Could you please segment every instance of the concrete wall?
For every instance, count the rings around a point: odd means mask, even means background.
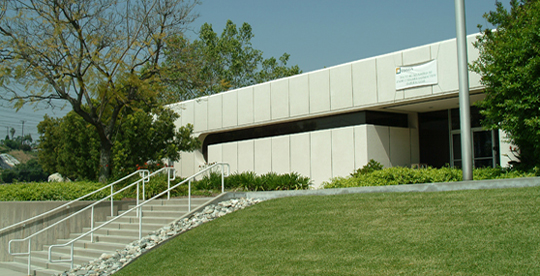
[[[29,223],[23,226],[16,227],[0,233],[0,261],[11,261],[13,257],[8,254],[8,244],[11,239],[22,239],[52,224],[92,203],[88,201],[73,203],[67,208]],[[0,202],[0,229],[6,227],[50,210],[67,203],[58,201],[22,202],[13,201],[11,202]],[[90,209],[40,234],[32,239],[32,250],[41,250],[44,245],[50,245],[56,243],[56,239],[63,239],[68,237],[70,233],[81,233],[84,227],[90,227],[91,220]],[[110,213],[110,202],[104,202],[95,207],[94,221],[104,221]],[[16,252],[27,252],[29,245],[25,242],[13,243],[12,250]],[[127,204],[133,203],[132,201],[116,201],[114,205],[114,212],[116,215],[118,208],[126,210]]]
[[[282,121],[299,119],[346,111],[382,108],[386,106],[416,101],[438,96],[458,93],[456,43],[454,39],[361,60],[252,86],[224,92],[214,95],[170,105],[169,107],[181,115],[176,123],[177,127],[190,123],[194,125],[194,131],[197,135]],[[395,67],[413,65],[427,62],[431,60],[438,60],[438,84],[401,90],[395,90]],[[481,89],[480,78],[476,73],[470,73],[470,84],[471,90]],[[476,35],[469,36],[469,61],[477,59],[478,53],[472,45]]]
[[[208,148],[208,162],[225,162],[230,164],[232,172],[255,171],[258,175],[272,171],[278,173],[297,172],[314,180],[314,188],[318,187],[322,182],[338,176],[346,176],[358,168],[363,167],[371,158],[388,167],[393,166],[410,166],[410,164],[419,162],[417,130],[415,129],[366,125],[348,127],[272,137],[211,145]]]

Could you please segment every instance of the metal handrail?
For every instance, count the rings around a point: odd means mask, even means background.
[[[13,239],[8,242],[8,254],[15,256],[28,255],[28,275],[30,275],[31,269],[31,238],[38,235],[67,220],[77,215],[90,208],[92,208],[91,217],[91,226],[93,229],[94,217],[94,206],[110,198],[111,200],[111,216],[113,216],[113,196],[137,184],[137,195],[139,191],[139,184],[143,182],[143,189],[145,184],[149,180],[150,176],[155,174],[150,174],[148,170],[139,170],[95,191],[81,197],[47,212],[36,216],[31,219],[33,219],[67,206],[76,202],[88,196],[96,193],[109,187],[111,187],[111,195],[108,195],[100,200],[93,203],[70,215],[38,231],[22,239]],[[141,179],[134,182],[116,192],[113,192],[113,185],[134,176],[136,174],[142,175]],[[12,252],[11,247],[12,242],[22,242],[28,240],[28,252],[20,252],[18,253]],[[12,227],[12,225],[3,229],[2,230]],[[139,201],[139,197],[137,196],[137,202]],[[167,168],[162,168],[160,171]],[[92,239],[93,241],[93,234]]]
[[[222,194],[224,191],[224,167],[227,166],[227,175],[230,175],[230,166],[226,163],[217,163],[204,169],[171,187],[170,186],[170,181],[175,179],[175,173],[172,180],[170,176],[170,171],[175,169],[170,168],[168,172],[168,189],[151,198],[140,203],[130,209],[95,228],[94,228],[63,244],[50,245],[48,252],[48,261],[51,263],[71,262],[71,269],[73,269],[73,263],[74,259],[73,254],[74,243],[79,240],[88,235],[93,235],[94,232],[111,223],[129,213],[137,209],[137,215],[139,219],[139,239],[142,239],[142,206],[168,193],[168,200],[170,197],[170,191],[187,182],[189,186],[189,191],[188,195],[189,199],[189,211],[191,211],[191,181],[196,177],[207,171],[221,165],[221,174]],[[71,246],[70,259],[58,260],[52,260],[52,249],[56,247],[64,247],[66,246]],[[159,170],[149,175],[149,177],[155,175]]]
[[[7,230],[20,225],[24,225],[24,224],[44,216],[52,213],[70,205],[83,199],[87,197],[103,190],[109,187],[113,188],[113,185],[118,184],[118,183],[127,179],[137,174],[143,173],[143,179],[145,171],[148,172],[148,170],[140,170],[142,171],[137,171],[126,176],[125,177],[105,186],[92,192],[78,198],[62,205],[33,217],[25,220],[6,227],[0,229],[0,232]],[[113,201],[111,196],[111,207],[112,207]],[[112,208],[111,209],[111,215],[112,213]]]

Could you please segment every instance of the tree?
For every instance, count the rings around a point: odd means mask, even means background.
[[[200,28],[199,39],[191,43],[183,37],[172,37],[167,41],[165,53],[166,59],[164,67],[168,67],[167,83],[169,90],[173,91],[170,95],[173,99],[166,99],[167,102],[175,102],[212,94],[301,73],[301,71],[297,65],[289,67],[287,65],[290,55],[285,52],[278,60],[273,57],[264,60],[262,51],[253,48],[251,40],[254,36],[250,25],[245,23],[239,28],[229,19],[220,37],[214,32],[211,25],[206,23]]]
[[[540,101],[540,31],[540,0],[511,0],[511,11],[506,10],[500,2],[496,2],[496,10],[483,15],[497,30],[484,29],[479,25],[482,34],[474,45],[480,52],[479,58],[471,64],[471,69],[481,75],[481,81],[485,88],[486,98],[478,104],[485,118],[483,122],[484,126],[490,129],[502,129],[507,133],[512,143],[518,147],[519,166],[524,169],[540,165]]]
[[[139,103],[151,105],[159,93],[163,92],[160,80],[160,64],[166,39],[174,35],[179,35],[196,16],[191,13],[198,0],[133,0],[129,1],[107,0],[0,0],[3,14],[0,19],[0,85],[3,89],[0,97],[13,103],[15,108],[44,101],[50,103],[55,99],[65,100],[82,119],[94,127],[100,141],[100,180],[105,181],[111,174],[112,151],[117,122],[123,110],[135,106]]]
[[[14,139],[14,135],[16,131],[13,127],[10,129],[11,139],[13,140]]]
[[[193,129],[191,125],[175,129],[174,122],[179,116],[171,110],[157,107],[151,112],[136,110],[124,109],[116,126],[117,130],[113,140],[113,159],[111,171],[113,178],[119,178],[136,170],[138,166],[142,165],[148,162],[156,164],[161,163],[164,158],[174,161],[179,160],[179,151],[190,151],[200,147],[200,140],[190,137]],[[72,179],[79,179],[96,180],[99,175],[99,150],[100,146],[99,139],[94,127],[72,111],[62,118],[51,118],[47,116],[37,125],[40,138],[38,157],[43,169],[49,173],[57,172]]]

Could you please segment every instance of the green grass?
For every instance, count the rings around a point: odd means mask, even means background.
[[[215,220],[185,233],[142,256],[115,275],[293,275],[540,275],[540,187],[529,188],[482,190],[433,193],[408,193],[362,194],[284,198],[265,202]]]

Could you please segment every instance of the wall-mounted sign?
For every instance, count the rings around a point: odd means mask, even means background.
[[[415,87],[422,86],[433,85],[438,83],[437,69],[437,62],[438,61],[434,60],[420,65],[396,67],[396,90],[400,90]]]

